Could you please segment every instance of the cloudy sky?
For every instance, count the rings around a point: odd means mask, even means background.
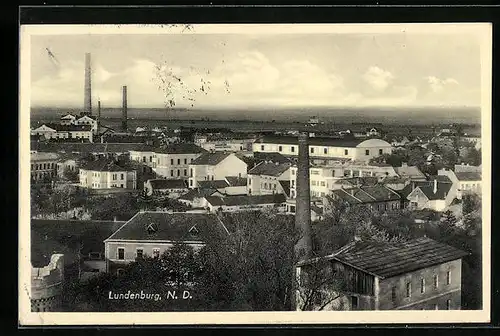
[[[92,54],[93,80],[93,102],[99,98],[105,107],[121,106],[121,85],[128,85],[129,107],[164,107],[166,85],[170,85],[168,97],[173,99],[178,107],[215,108],[219,107],[308,106],[480,106],[480,54],[479,43],[475,37],[462,34],[450,35],[396,33],[392,34],[361,34],[205,34],[91,35],[31,35],[31,106],[83,107],[84,55],[87,51]]]

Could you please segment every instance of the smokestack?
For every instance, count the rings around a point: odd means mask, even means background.
[[[91,54],[86,52],[85,57],[85,73],[84,94],[84,108],[83,112],[88,115],[92,115],[92,104],[91,93],[92,95],[91,88]]]
[[[297,185],[296,189],[297,193],[296,208],[295,225],[296,229],[300,230],[301,235],[300,239],[297,243],[295,253],[299,260],[307,259],[312,257],[311,217],[310,208],[310,184],[309,161],[308,133],[300,133],[298,139],[298,151],[297,172],[296,181]]]
[[[101,119],[101,104],[100,100],[98,100],[97,113],[97,133],[99,136],[101,129],[100,131]]]
[[[127,132],[127,86],[123,86],[122,91],[123,89],[122,100],[122,128],[123,132]]]

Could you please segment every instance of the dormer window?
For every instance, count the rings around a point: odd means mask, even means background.
[[[192,235],[197,235],[199,234],[199,230],[195,227],[197,226],[194,226],[190,228],[189,233]]]
[[[157,232],[158,230],[157,225],[154,223],[150,223],[147,227],[146,229],[148,233],[149,234],[153,234]]]

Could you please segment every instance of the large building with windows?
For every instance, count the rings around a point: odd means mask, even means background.
[[[392,153],[392,145],[384,140],[378,139],[337,138],[319,137],[309,137],[309,156],[314,162],[329,161],[360,161],[367,162],[371,159],[380,155]],[[298,153],[298,138],[291,136],[264,136],[254,142],[252,146],[253,152],[276,152],[286,156],[296,157]]]
[[[137,189],[137,171],[127,167],[122,167],[113,161],[102,159],[98,160],[89,162],[79,170],[80,184],[81,188],[94,189]]]
[[[31,167],[31,178],[33,181],[37,181],[47,177],[51,178],[57,176],[57,164],[60,156],[57,153],[32,151],[30,155]]]
[[[224,180],[228,176],[234,176],[240,178],[247,178],[247,163],[233,153],[225,152],[207,152],[195,159],[189,166],[189,188],[195,188],[199,186],[199,182],[219,180]]]
[[[329,292],[321,293],[315,300],[315,309],[327,303],[325,310],[461,310],[461,283],[462,259],[467,253],[442,243],[424,237],[407,241],[403,243],[376,243],[357,240],[341,248],[327,257],[319,259],[313,259],[298,263],[296,272],[300,283],[297,298],[297,311],[303,306],[304,296],[301,291],[309,286],[307,282],[308,273],[316,271],[315,262],[325,262],[324,267],[328,267],[338,275],[339,279],[343,279],[346,285],[341,291],[339,297],[330,303],[325,302],[322,297],[328,296]]]
[[[197,145],[188,143],[180,143],[178,144],[171,144],[162,149],[155,150],[156,162],[153,161],[154,165],[153,169],[158,176],[169,179],[189,179],[189,165],[193,163],[193,161],[207,151]]]

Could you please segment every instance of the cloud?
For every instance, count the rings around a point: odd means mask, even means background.
[[[428,76],[424,78],[427,80],[431,90],[436,93],[441,92],[451,86],[459,85],[459,82],[453,78],[441,79],[434,76]]]
[[[385,90],[390,86],[392,82],[395,77],[391,72],[384,70],[376,66],[370,66],[366,72],[364,73],[362,77],[367,84],[373,89],[378,92],[381,92]]]

